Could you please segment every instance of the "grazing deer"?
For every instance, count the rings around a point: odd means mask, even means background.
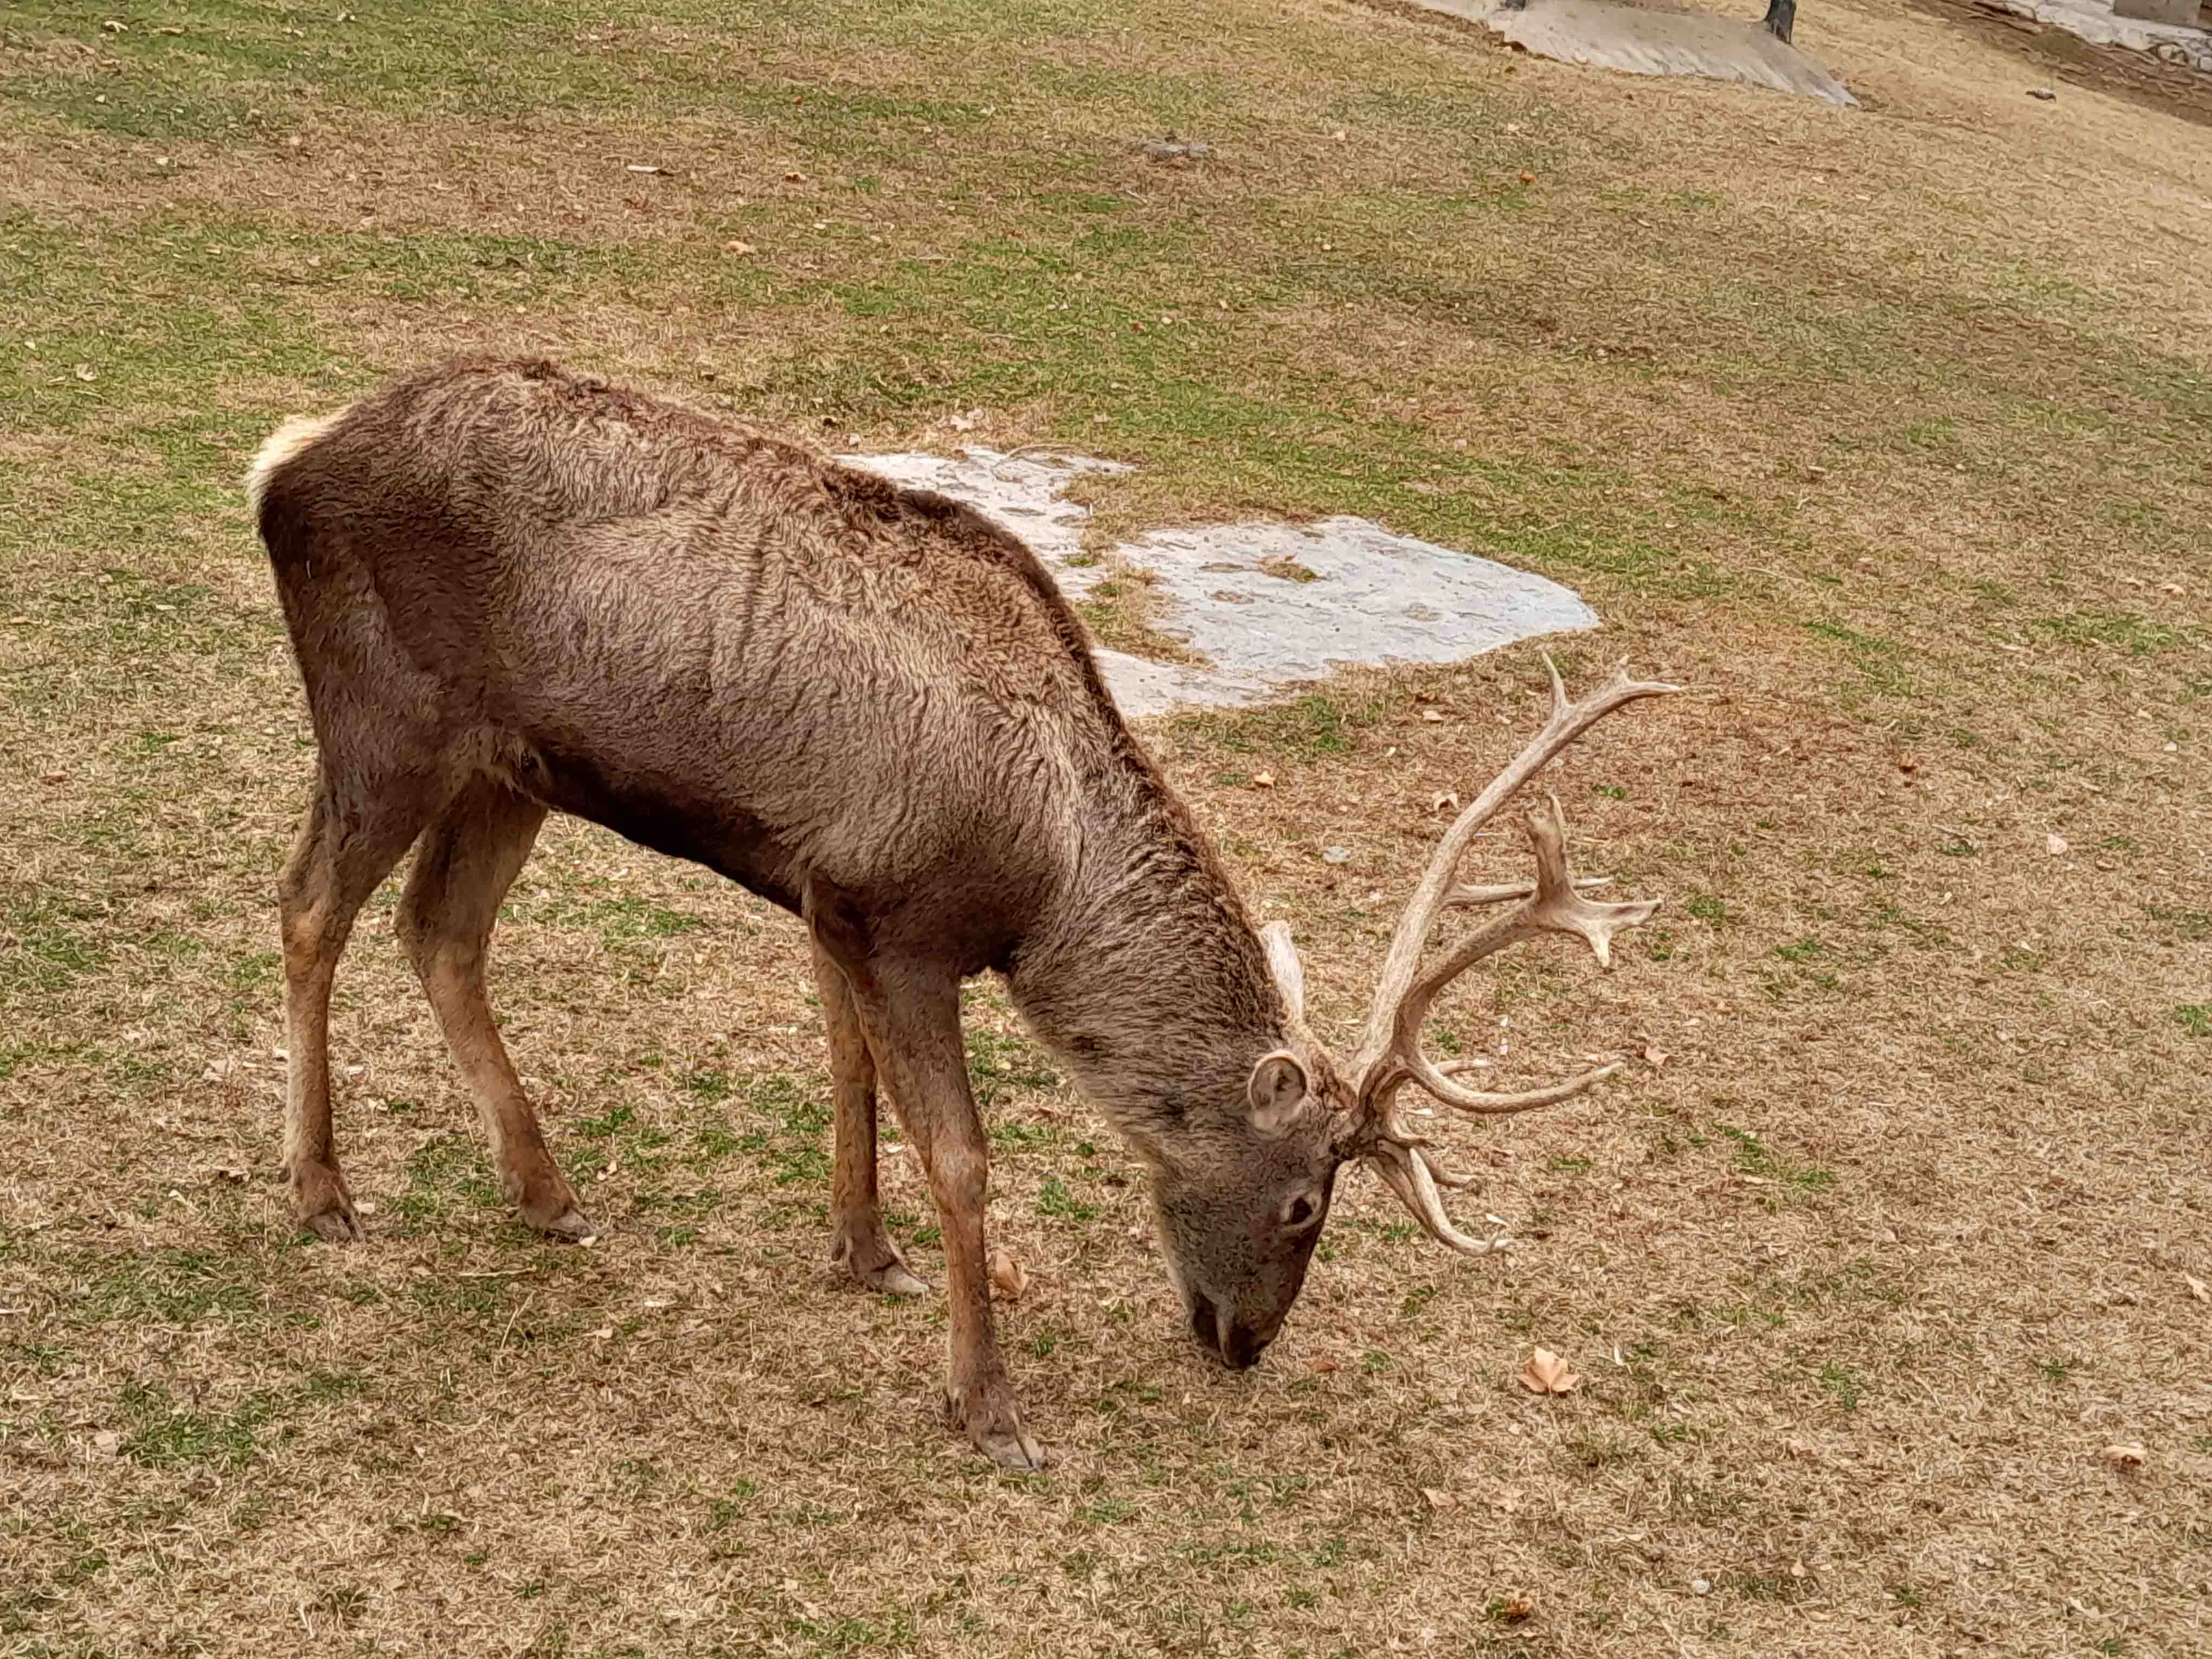
[[[325,419],[288,422],[261,450],[247,483],[307,694],[319,751],[313,798],[279,888],[290,1044],[284,1164],[299,1221],[333,1242],[362,1236],[332,1140],[326,1019],[334,971],[359,908],[411,845],[417,848],[398,913],[398,933],[482,1114],[504,1191],[530,1224],[556,1237],[591,1233],[504,1048],[484,991],[487,948],[501,902],[550,810],[576,813],[657,851],[704,864],[804,920],[825,1017],[834,1091],[833,1257],[866,1286],[918,1292],[878,1209],[876,1083],[885,1083],[940,1213],[951,1307],[950,1410],[975,1443],[1005,1466],[1039,1467],[995,1340],[983,1237],[987,1141],[969,1091],[958,1007],[963,979],[994,969],[1029,1024],[1147,1166],[1161,1249],[1197,1338],[1230,1367],[1253,1364],[1297,1298],[1342,1164],[1369,1163],[1438,1241],[1477,1254],[1438,1199],[1447,1177],[1393,1103],[1409,1082],[1466,1113],[1511,1113],[1574,1096],[1614,1067],[1520,1095],[1478,1092],[1419,1049],[1424,1015],[1443,987],[1481,958],[1544,930],[1580,934],[1605,961],[1613,933],[1645,920],[1654,903],[1594,903],[1568,876],[1556,803],[1530,813],[1537,879],[1514,886],[1461,886],[1455,874],[1474,836],[1551,757],[1613,709],[1672,688],[1616,679],[1577,703],[1559,688],[1543,732],[1452,824],[1399,925],[1357,1055],[1340,1067],[1304,1023],[1301,971],[1284,923],[1258,930],[1204,834],[1130,732],[1098,677],[1083,629],[1026,547],[969,507],[848,468],[772,438],[538,362],[472,359],[425,369]],[[1424,944],[1442,911],[1475,905],[1497,912],[1424,973]]]

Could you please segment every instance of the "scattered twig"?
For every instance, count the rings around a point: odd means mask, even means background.
[[[514,1311],[503,1329],[501,1338],[494,1355],[493,1370],[495,1375],[501,1359],[520,1315],[529,1308],[535,1297],[535,1290],[532,1289]]]

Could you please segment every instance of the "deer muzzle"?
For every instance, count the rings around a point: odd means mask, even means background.
[[[1255,1364],[1280,1328],[1279,1320],[1263,1328],[1247,1324],[1237,1319],[1229,1309],[1216,1304],[1203,1293],[1194,1289],[1189,1293],[1190,1323],[1194,1334],[1206,1352],[1230,1370],[1244,1370]]]

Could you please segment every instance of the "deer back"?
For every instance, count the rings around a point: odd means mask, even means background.
[[[538,363],[478,360],[439,366],[356,404],[297,446],[259,483],[262,521],[319,723],[364,703],[398,722],[387,742],[502,767],[528,792],[668,853],[699,860],[796,909],[812,883],[831,885],[872,908],[926,909],[915,924],[989,966],[1072,874],[1090,824],[1142,786],[1145,766],[1094,670],[1080,625],[1022,544],[965,506],[881,480],[761,434]]]

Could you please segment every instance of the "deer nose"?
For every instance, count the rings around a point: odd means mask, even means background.
[[[1190,1298],[1190,1322],[1194,1337],[1228,1369],[1243,1370],[1255,1364],[1279,1328],[1279,1323],[1264,1328],[1248,1326],[1234,1317],[1227,1308],[1218,1306],[1202,1293],[1193,1290]]]
[[[1256,1364],[1272,1336],[1272,1332],[1263,1333],[1240,1323],[1225,1324],[1218,1352],[1224,1364],[1232,1370],[1246,1369]]]

